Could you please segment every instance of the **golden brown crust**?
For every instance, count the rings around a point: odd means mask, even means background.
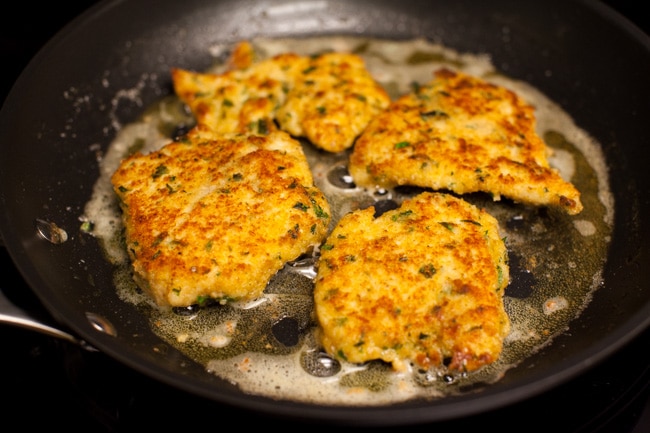
[[[366,69],[363,61],[358,55],[343,53],[327,53],[316,56],[299,56],[293,53],[285,53],[255,63],[250,43],[242,42],[235,48],[230,64],[233,69],[221,74],[198,73],[176,68],[171,71],[176,94],[190,107],[199,124],[203,124],[218,132],[256,132],[260,121],[265,121],[264,128],[275,128],[274,119],[279,123],[280,128],[297,137],[305,137],[318,147],[330,152],[339,152],[349,148],[371,119],[388,105],[391,99]]]
[[[509,331],[509,320],[503,306],[502,297],[509,280],[506,246],[499,236],[497,221],[484,211],[460,199],[442,193],[423,193],[402,203],[400,208],[390,211],[375,219],[373,208],[353,212],[343,217],[323,245],[316,278],[314,296],[322,343],[328,353],[354,363],[380,359],[393,364],[396,369],[404,369],[409,362],[421,368],[437,367],[449,360],[449,370],[471,371],[495,361],[500,356],[503,340]]]
[[[286,53],[258,63],[248,68],[230,70],[222,74],[200,73],[174,67],[171,72],[175,92],[190,108],[198,124],[206,126],[217,133],[262,133],[276,128],[273,121],[278,106],[285,102],[286,90],[295,73],[294,69],[300,66],[301,60],[297,55]],[[240,66],[248,60],[237,57],[231,61]],[[245,58],[245,53],[237,55]]]
[[[387,107],[390,101],[387,93],[372,77],[365,67],[363,60],[356,55],[344,53],[326,53],[319,56],[309,57],[304,68],[297,74],[284,104],[278,109],[277,118],[281,128],[295,136],[305,137],[318,147],[330,152],[340,152],[350,148],[369,122],[373,118]]]
[[[124,160],[112,178],[114,189],[121,201],[126,232],[126,243],[137,281],[159,305],[188,306],[210,298],[222,301],[253,299],[261,294],[270,278],[287,262],[296,258],[321,242],[326,235],[329,224],[330,209],[325,197],[315,186],[300,144],[284,132],[278,131],[265,136],[237,134],[218,135],[200,127],[191,132],[186,140],[168,144],[158,151],[146,155],[136,154]]]
[[[462,73],[444,69],[435,72],[435,79],[413,92],[398,99],[388,109],[373,120],[356,142],[350,161],[350,172],[358,186],[371,188],[378,186],[415,185],[462,194],[482,191],[492,194],[497,201],[502,196],[527,204],[560,207],[570,214],[578,214],[582,209],[579,192],[570,182],[563,180],[555,169],[549,167],[547,156],[548,149],[535,130],[534,108],[510,90]]]

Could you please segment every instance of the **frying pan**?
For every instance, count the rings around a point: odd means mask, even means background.
[[[649,245],[650,175],[646,169],[650,132],[646,125],[650,107],[650,40],[600,3],[585,1],[518,2],[514,1],[364,1],[322,0],[317,15],[300,12],[299,2],[190,0],[182,2],[110,1],[100,2],[70,23],[45,46],[23,72],[6,99],[0,117],[0,226],[3,242],[30,287],[61,328],[123,364],[167,384],[221,404],[292,419],[367,426],[415,424],[457,418],[505,406],[553,388],[602,361],[647,328],[650,321]],[[211,374],[152,334],[147,321],[133,306],[120,300],[114,291],[112,270],[95,239],[79,232],[80,218],[98,175],[97,151],[106,148],[120,126],[134,120],[148,104],[171,92],[168,68],[180,65],[201,71],[212,64],[205,48],[219,41],[234,41],[260,35],[283,36],[344,33],[405,38],[424,36],[462,52],[489,53],[496,67],[509,76],[530,82],[556,102],[601,144],[608,164],[616,218],[602,283],[585,311],[554,342],[507,372],[501,380],[477,392],[430,401],[415,400],[386,407],[334,407],[291,402],[244,394],[236,387]],[[38,234],[40,221],[53,223],[67,234],[67,241],[53,244]],[[138,98],[119,98],[119,91],[138,87]],[[272,5],[283,14],[267,13]]]

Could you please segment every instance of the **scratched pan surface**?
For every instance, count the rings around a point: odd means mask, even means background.
[[[577,1],[516,2],[512,1],[333,1],[303,2],[211,1],[191,0],[182,2],[113,1],[100,2],[69,24],[45,46],[22,73],[6,100],[0,116],[0,225],[4,244],[34,292],[60,325],[123,364],[162,382],[218,403],[287,418],[361,425],[403,425],[450,419],[503,407],[558,386],[612,354],[646,328],[650,320],[649,241],[650,176],[647,169],[650,132],[646,126],[650,108],[650,43],[647,37],[598,3]],[[292,36],[340,33],[398,38],[427,37],[462,52],[487,52],[496,66],[510,76],[529,82],[557,102],[603,146],[616,205],[614,230],[604,274],[604,282],[585,311],[550,346],[523,361],[498,382],[479,392],[432,401],[415,400],[386,407],[331,407],[278,400],[245,394],[236,387],[209,373],[151,333],[146,317],[117,297],[112,282],[112,270],[93,238],[79,234],[79,219],[98,176],[97,147],[104,150],[115,136],[117,126],[136,119],[145,106],[170,92],[169,67],[181,65],[200,70],[213,62],[205,51],[211,44],[260,36]],[[36,233],[37,219],[54,222],[68,233],[68,241],[55,245]],[[119,90],[132,89],[144,82],[139,99],[119,98]],[[99,331],[87,317],[97,317],[114,329],[113,335]]]

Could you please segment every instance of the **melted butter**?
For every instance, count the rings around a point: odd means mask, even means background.
[[[345,37],[257,40],[253,41],[263,57],[290,51],[305,55],[331,50],[355,52],[364,58],[369,70],[394,98],[409,91],[413,82],[428,82],[434,70],[445,65],[483,77],[516,91],[535,106],[539,133],[553,151],[548,162],[580,189],[585,210],[575,218],[553,210],[532,208],[475,194],[463,197],[484,208],[497,218],[510,255],[511,281],[503,302],[513,325],[499,361],[468,375],[452,376],[440,370],[422,371],[409,367],[397,373],[378,361],[360,365],[340,363],[324,355],[318,347],[313,313],[312,282],[318,251],[298,262],[286,265],[270,282],[263,296],[254,302],[210,306],[198,309],[175,310],[156,307],[134,284],[121,237],[122,224],[110,177],[124,156],[136,150],[148,152],[168,143],[176,128],[189,126],[194,122],[177,98],[170,96],[151,106],[138,122],[124,126],[101,160],[101,173],[82,219],[93,224],[93,235],[101,242],[107,257],[116,267],[114,284],[122,301],[134,304],[149,318],[152,330],[163,340],[203,365],[210,372],[238,385],[244,392],[278,398],[337,405],[372,405],[389,404],[417,397],[440,398],[474,386],[489,386],[528,356],[552,342],[553,337],[566,330],[589,303],[594,290],[599,287],[614,216],[606,165],[599,145],[556,104],[528,84],[502,76],[493,66],[488,55],[461,53],[423,40],[393,41]],[[369,206],[380,200],[400,201],[419,192],[406,188],[369,193],[356,188],[346,177],[347,153],[327,154],[304,142],[304,148],[316,183],[332,204],[332,225],[348,211]],[[223,59],[226,46],[205,47],[217,57]],[[218,72],[222,66],[216,63],[212,70]]]

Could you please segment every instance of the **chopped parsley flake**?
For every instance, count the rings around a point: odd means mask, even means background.
[[[433,276],[436,272],[436,268],[431,264],[428,264],[423,266],[419,269],[419,273],[423,275],[426,278],[432,278]]]
[[[296,202],[298,203],[294,204],[293,208],[298,209],[303,211],[307,211],[309,208],[308,206],[301,202]]]
[[[406,210],[408,211],[404,211],[392,216],[391,219],[391,220],[396,222],[398,221],[402,221],[404,220],[412,214],[413,214],[413,211],[411,210]]]
[[[155,179],[167,173],[168,173],[168,168],[164,165],[161,165],[157,166],[152,177]]]

